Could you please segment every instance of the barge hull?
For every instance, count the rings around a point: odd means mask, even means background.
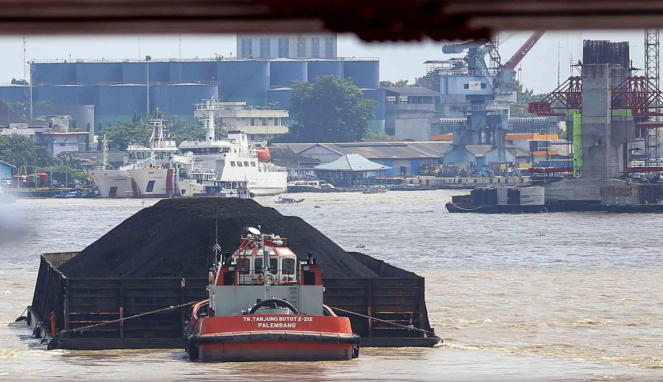
[[[70,330],[191,302],[202,301],[209,297],[207,289],[208,278],[154,278],[132,279],[102,278],[69,278],[57,269],[76,255],[76,252],[42,254],[34,296],[30,310],[30,326],[40,326],[40,337],[50,338],[50,312],[55,312],[57,332]],[[340,308],[357,314],[335,311],[337,315],[349,318],[353,332],[361,336],[361,347],[428,347],[439,343],[439,338],[425,335],[421,330],[433,332],[429,324],[425,302],[425,280],[421,278],[409,278],[397,273],[380,261],[358,253],[350,253],[386,276],[381,278],[359,279],[325,278],[324,303],[332,308]],[[177,308],[159,313],[125,321],[100,326],[80,332],[70,332],[52,339],[50,348],[81,350],[131,349],[183,349],[187,346],[184,337],[184,327],[189,318],[189,308]],[[419,330],[410,330],[369,319],[375,318],[405,325],[411,324]]]

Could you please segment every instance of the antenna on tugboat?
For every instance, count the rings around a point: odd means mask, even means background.
[[[218,263],[218,256],[219,252],[222,252],[220,245],[218,243],[218,219],[215,219],[215,244],[213,248],[214,254],[214,260],[213,267],[217,265]]]

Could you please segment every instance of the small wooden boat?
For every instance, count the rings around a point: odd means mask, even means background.
[[[291,197],[279,197],[279,199],[275,201],[275,203],[280,204],[294,204],[303,202],[305,199],[303,198],[299,199],[295,199]]]

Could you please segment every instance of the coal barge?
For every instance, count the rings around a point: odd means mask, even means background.
[[[361,337],[361,347],[430,347],[440,342],[429,322],[425,301],[425,281],[422,277],[360,253],[346,252],[300,218],[283,216],[274,209],[263,207],[251,200],[194,198],[187,200],[164,200],[149,208],[143,209],[81,252],[43,254],[32,303],[28,310],[27,322],[34,328],[34,334],[48,339],[49,348],[84,350],[186,348],[186,326],[191,320],[191,306],[208,299],[209,271],[213,256],[211,251],[217,239],[222,248],[235,250],[246,227],[262,225],[262,231],[277,232],[288,239],[288,244],[300,261],[307,261],[307,254],[311,253],[317,258],[324,287],[323,303],[350,320],[352,332]]]

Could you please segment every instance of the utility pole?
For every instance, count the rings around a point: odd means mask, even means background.
[[[146,77],[147,88],[146,86],[147,92],[147,96],[146,115],[146,119],[149,118],[150,112],[150,85],[149,64],[150,59],[151,61],[151,56],[147,55],[149,56],[146,56]]]

